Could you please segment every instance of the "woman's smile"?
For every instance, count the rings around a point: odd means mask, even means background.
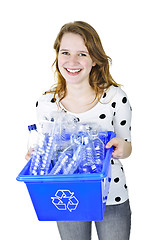
[[[83,70],[81,69],[77,69],[69,68],[65,68],[65,69],[70,76],[76,76]]]

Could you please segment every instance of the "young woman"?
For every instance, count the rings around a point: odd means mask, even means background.
[[[53,111],[60,111],[64,110],[68,113],[72,114],[77,117],[80,122],[94,122],[101,126],[101,130],[107,130],[114,131],[117,135],[106,146],[106,148],[114,147],[113,155],[111,161],[112,179],[103,221],[95,222],[96,227],[99,240],[128,240],[130,235],[131,218],[131,214],[128,196],[128,192],[123,167],[118,158],[127,158],[131,153],[131,108],[126,94],[113,79],[109,70],[109,65],[111,60],[105,53],[98,35],[94,28],[85,22],[77,21],[76,22],[65,24],[61,29],[55,41],[54,46],[56,53],[56,59],[54,63],[56,68],[57,82],[55,86],[41,97],[36,104],[38,120],[51,119]],[[91,239],[91,222],[57,222],[60,235],[62,240],[87,240]]]

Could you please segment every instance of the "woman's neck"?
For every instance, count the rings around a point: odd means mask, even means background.
[[[96,94],[95,91],[93,89],[89,84],[83,85],[71,84],[73,85],[68,85],[67,88],[67,92],[66,97],[69,98],[77,99],[77,97],[80,98],[84,98],[90,96],[90,97],[94,96],[95,98]]]
[[[86,86],[83,85],[79,86],[77,84],[75,85],[72,84],[72,86],[67,86],[67,93],[66,95],[61,101],[62,106],[67,110],[74,113],[81,113],[87,111],[95,106],[98,102],[98,98],[96,98],[96,94],[95,92],[90,85]]]

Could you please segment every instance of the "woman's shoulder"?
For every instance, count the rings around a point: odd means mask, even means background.
[[[125,101],[125,99],[127,96],[127,95],[123,89],[122,91],[122,88],[118,86],[111,85],[109,88],[104,91],[102,98],[102,100],[105,100],[102,102],[114,101],[118,101],[120,100]]]
[[[44,92],[46,93],[42,94],[36,103],[36,108],[37,118],[39,122],[41,122],[45,120],[53,121],[51,119],[55,118],[54,117],[55,112],[58,111],[58,106],[55,99],[54,94],[55,93],[48,92]]]
[[[38,102],[54,102],[55,100],[54,93],[50,91],[46,91],[39,97]]]
[[[48,108],[48,112],[49,111],[55,108],[55,109],[57,108],[57,104],[56,104],[58,101],[57,95],[55,95],[53,91],[49,90],[50,91],[46,91],[43,93],[42,94],[37,100],[36,105],[37,111],[47,111]]]

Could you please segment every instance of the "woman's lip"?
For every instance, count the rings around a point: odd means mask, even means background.
[[[82,70],[81,68],[64,68],[69,75],[74,76],[78,75]],[[71,70],[71,71],[68,71],[68,70]],[[73,72],[72,72],[73,71]]]
[[[64,69],[73,71],[76,70],[74,71],[83,70],[80,68],[66,68]]]

